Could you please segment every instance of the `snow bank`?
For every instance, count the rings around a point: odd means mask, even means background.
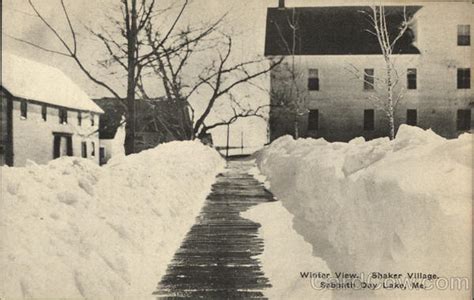
[[[383,138],[365,142],[361,137],[346,143],[329,143],[321,139],[302,139],[294,140],[288,136],[278,139],[259,153],[257,162],[262,172],[271,183],[271,190],[295,217],[293,226],[313,247],[314,255],[324,259],[333,273],[338,272],[401,272],[404,276],[408,272],[434,273],[441,277],[471,277],[472,189],[472,135],[463,133],[458,139],[446,140],[429,130],[425,131],[417,127],[401,126],[396,139],[392,141]],[[434,290],[410,291],[378,289],[374,292],[343,290],[337,292],[359,295],[364,293],[392,298],[397,296],[408,297],[446,296],[447,291]],[[464,290],[457,294],[467,296],[468,292]]]
[[[292,227],[292,222],[293,216],[282,206],[281,202],[277,201],[258,205],[243,213],[242,216],[252,220],[261,224],[259,231],[264,240],[264,247],[262,255],[259,258],[262,264],[264,274],[269,280],[272,287],[263,291],[266,297],[270,299],[331,299],[332,293],[330,290],[320,292],[313,289],[311,279],[307,278],[303,278],[301,273],[318,271],[328,273],[329,269],[324,261],[317,257],[312,257],[312,246],[303,239]]]
[[[113,159],[102,168],[87,160],[76,158],[61,158],[43,166],[32,164],[24,168],[11,168],[5,167],[1,168],[2,184],[0,231],[2,236],[0,248],[0,297],[28,297],[41,298],[54,297],[79,298],[127,297],[136,298],[150,296],[164,272],[168,263],[197,215],[217,173],[223,169],[224,163],[217,152],[197,142],[172,142],[135,155]]]

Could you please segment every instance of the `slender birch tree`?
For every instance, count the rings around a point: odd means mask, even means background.
[[[413,23],[413,18],[409,18],[407,14],[406,7],[403,7],[402,18],[401,22],[395,31],[388,26],[386,8],[384,5],[370,6],[370,11],[360,11],[367,16],[370,26],[365,31],[376,37],[384,62],[384,72],[382,76],[374,74],[367,74],[363,71],[352,65],[347,69],[358,78],[364,80],[365,84],[371,85],[376,89],[380,88],[380,94],[376,93],[370,95],[369,99],[377,108],[382,110],[386,114],[389,124],[389,131],[388,135],[390,139],[395,139],[395,111],[399,103],[403,98],[405,91],[404,87],[397,88],[400,82],[401,76],[397,69],[396,60],[396,56],[400,54],[395,52],[397,46],[400,40],[410,28]]]
[[[308,111],[306,107],[306,99],[308,94],[307,89],[302,83],[304,78],[301,68],[298,67],[297,56],[297,52],[299,23],[295,8],[292,8],[291,13],[287,18],[287,23],[291,31],[290,40],[286,38],[276,21],[275,24],[277,31],[286,51],[285,58],[280,68],[279,79],[280,87],[273,89],[270,93],[273,100],[272,106],[286,114],[289,113],[293,127],[293,135],[296,140],[300,135],[300,130],[299,119]]]

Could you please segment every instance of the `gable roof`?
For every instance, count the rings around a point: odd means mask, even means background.
[[[290,55],[293,51],[293,34],[290,25],[296,20],[297,27],[296,32],[295,55],[357,55],[382,54],[376,37],[365,30],[371,28],[368,16],[362,12],[372,13],[369,6],[339,6],[337,7],[307,7],[285,8],[268,8],[267,13],[265,45],[265,56],[282,55]],[[392,36],[397,33],[403,19],[403,6],[385,6],[389,34]],[[413,45],[413,33],[409,28],[397,43],[393,52],[399,54],[420,54],[419,50]],[[406,13],[410,19],[422,6],[406,6]]]
[[[12,95],[20,98],[32,100],[68,108],[99,113],[103,113],[103,110],[92,101],[86,93],[59,69],[21,57],[7,53],[2,51],[2,70],[1,85]]]

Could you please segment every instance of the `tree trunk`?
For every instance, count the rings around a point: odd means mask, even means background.
[[[296,115],[294,123],[294,138],[297,139],[299,138],[299,129],[298,118]]]
[[[393,93],[393,85],[392,74],[392,70],[390,66],[390,62],[389,58],[386,58],[387,70],[387,77],[388,99],[388,108],[389,126],[390,130],[389,133],[389,137],[392,141],[395,137],[395,125],[394,114]]]
[[[191,118],[189,114],[189,110],[186,101],[179,99],[180,119],[181,119],[183,132],[184,133],[183,140],[191,140],[193,136],[193,126]]]
[[[128,35],[127,33],[128,45],[127,54],[128,58],[127,91],[127,115],[128,119],[126,125],[125,150],[125,154],[128,155],[136,152],[135,146],[136,130],[136,122],[135,99],[135,94],[136,82],[135,78],[136,62],[136,52],[137,30],[137,21],[136,0],[131,0],[131,16],[130,24],[125,24],[128,28]]]

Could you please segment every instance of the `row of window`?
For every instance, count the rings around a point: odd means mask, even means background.
[[[471,72],[470,68],[457,68],[457,89],[470,89],[471,85]],[[319,69],[309,69],[308,82],[307,87],[309,91],[320,91],[319,78]],[[374,69],[364,69],[363,90],[373,90],[375,86],[375,73]],[[407,89],[412,90],[417,89],[417,68],[408,68],[406,80],[407,80]]]
[[[73,135],[66,133],[53,133],[54,138],[53,147],[53,158],[55,159],[59,157],[66,156],[74,156],[73,145]],[[91,146],[90,153],[88,151],[88,143],[85,141],[81,141],[81,156],[86,159],[90,155],[90,157],[96,157],[96,143],[93,141],[91,141]],[[101,151],[103,150],[98,150]]]
[[[68,112],[66,108],[58,108],[59,122],[61,124],[67,124],[68,122]],[[27,101],[21,101],[20,108],[21,117],[25,119],[27,119],[28,110],[28,106]],[[45,122],[47,119],[47,105],[43,104],[41,108],[41,112],[42,118]],[[82,127],[82,112],[79,111],[77,117],[78,125]],[[95,121],[94,114],[90,112],[90,116],[91,126],[95,126]]]
[[[457,131],[465,131],[470,130],[471,126],[471,109],[461,109],[457,111]],[[371,131],[375,130],[375,111],[372,109],[364,110],[363,129],[366,131]],[[319,130],[319,110],[315,110],[310,110],[308,116],[307,130]],[[413,126],[417,126],[417,109],[408,109],[406,115],[406,124]]]

